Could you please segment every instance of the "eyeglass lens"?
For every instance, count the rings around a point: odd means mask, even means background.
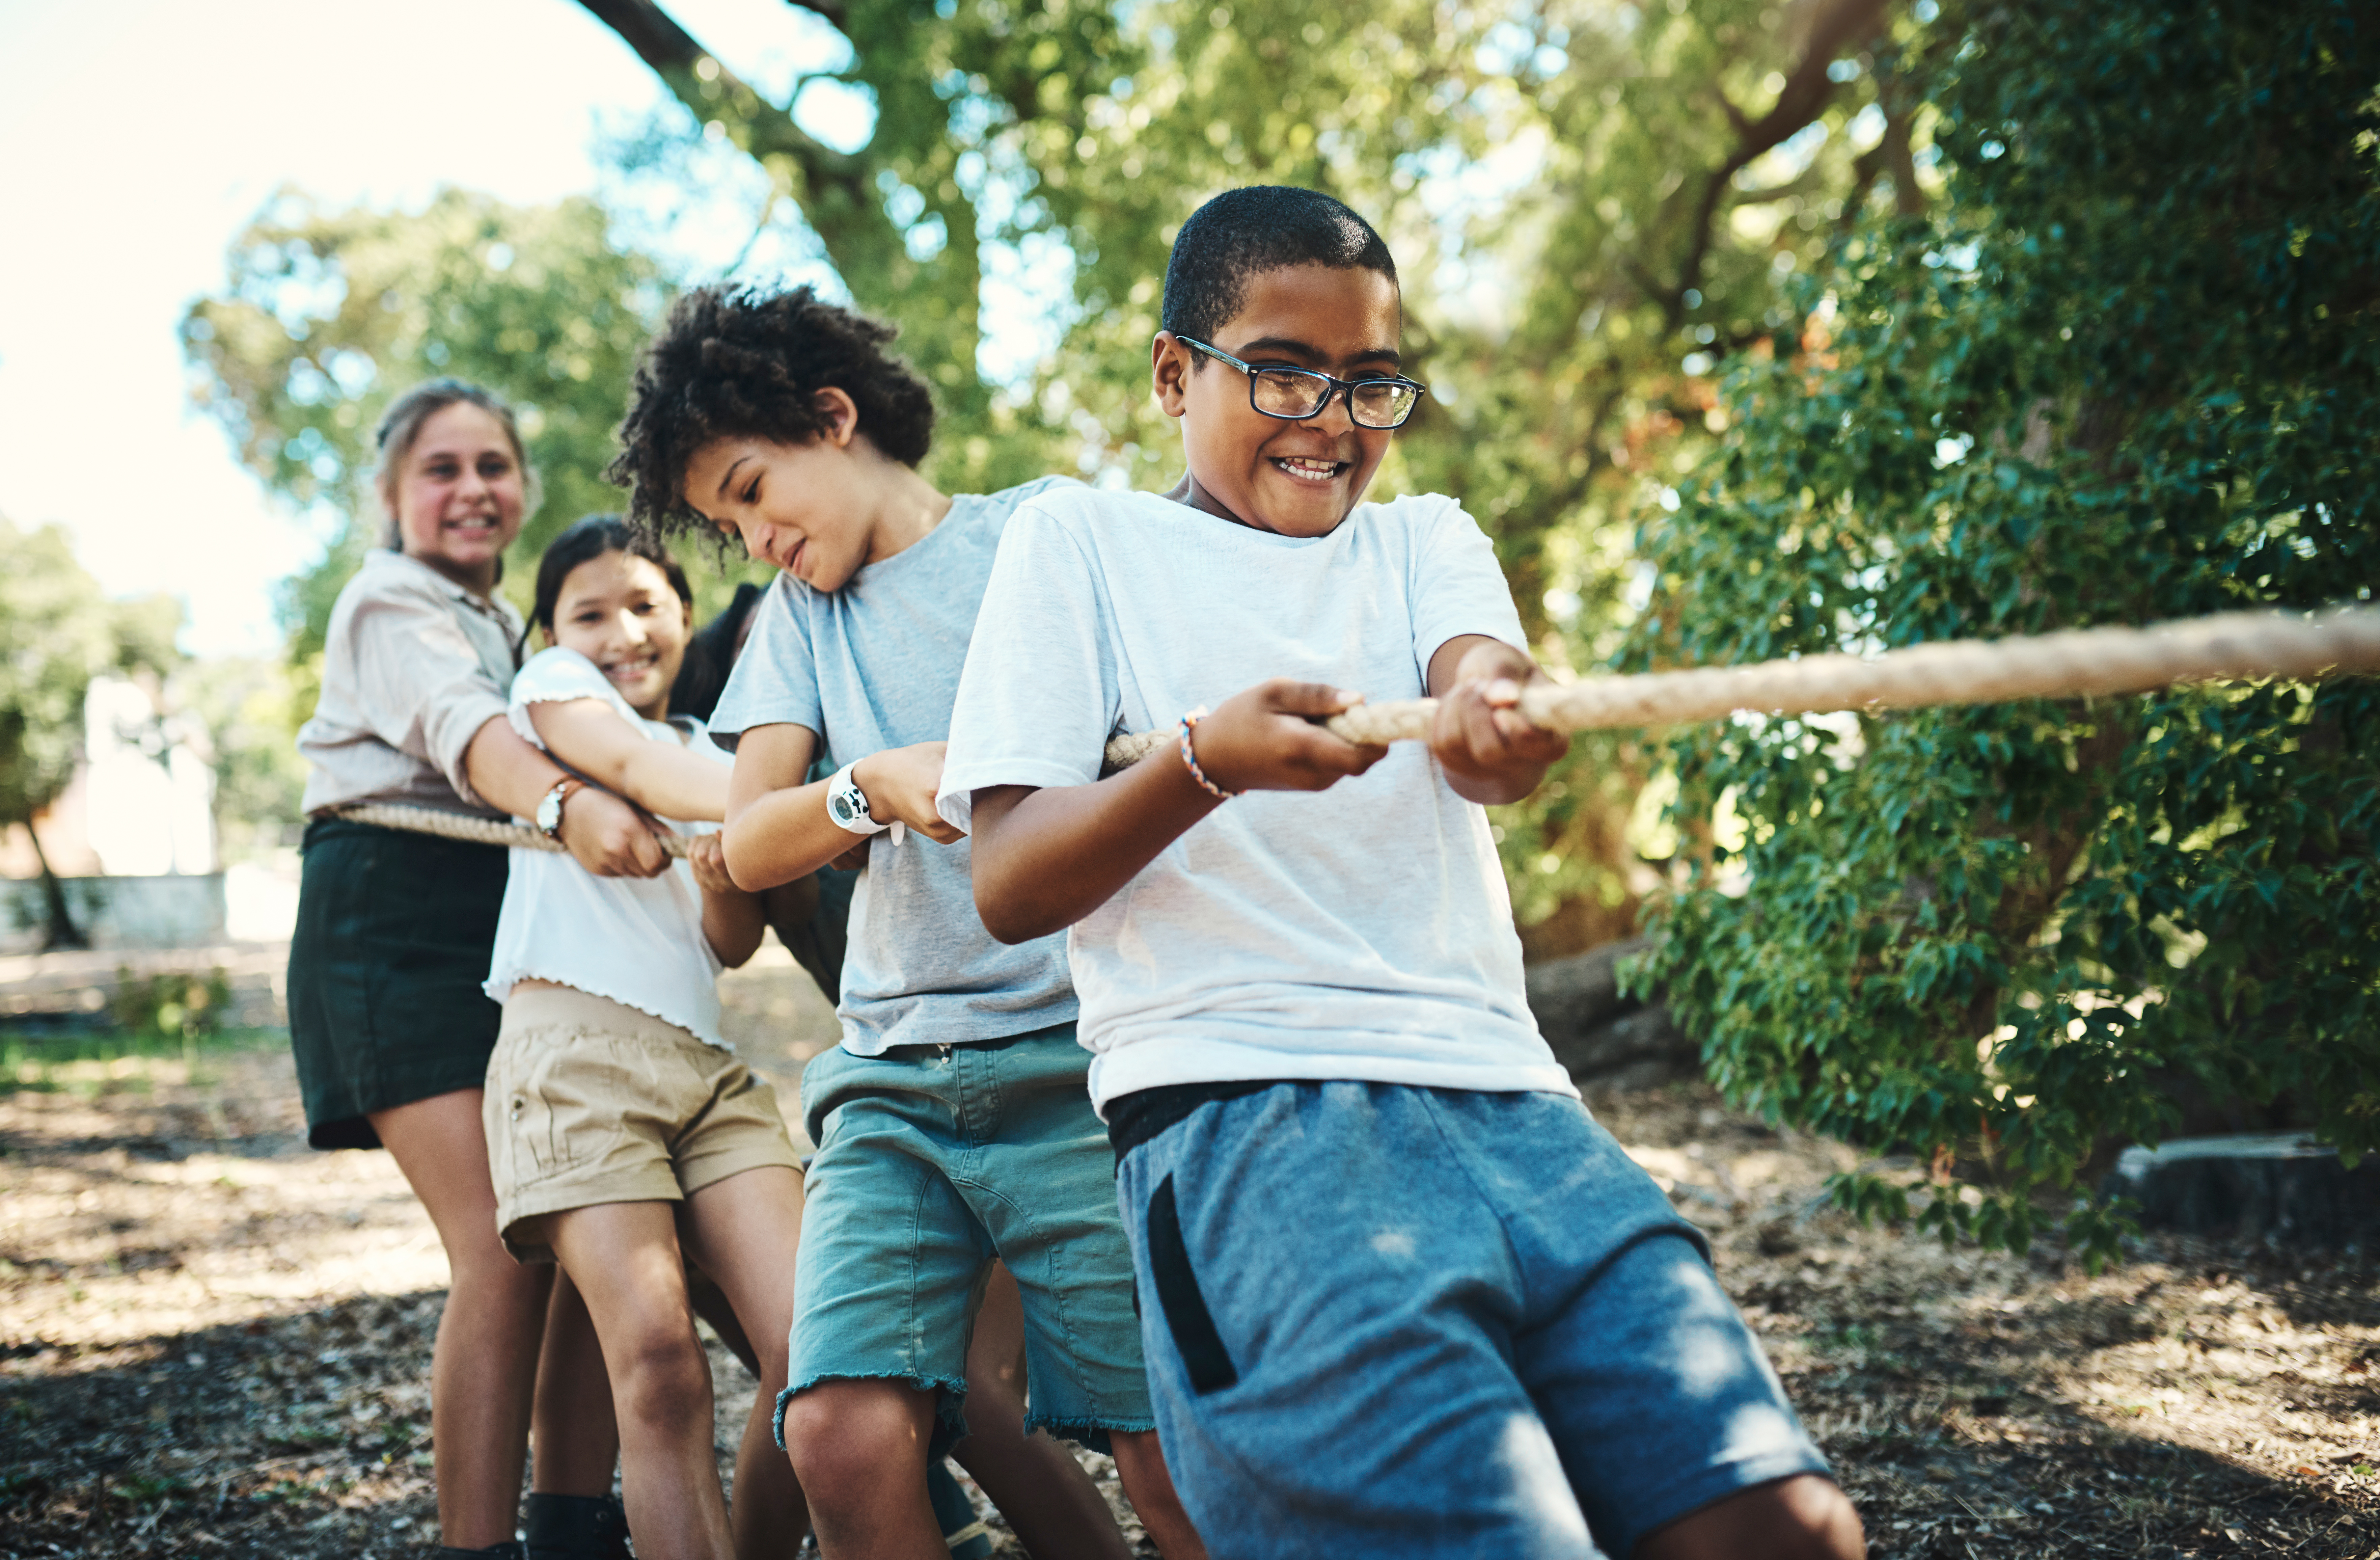
[[[1250,376],[1257,409],[1281,418],[1303,419],[1318,414],[1331,392],[1331,382],[1324,376],[1291,370],[1259,370]],[[1354,384],[1351,396],[1352,420],[1365,426],[1390,428],[1400,425],[1409,414],[1417,397],[1412,388],[1392,381],[1372,381]]]

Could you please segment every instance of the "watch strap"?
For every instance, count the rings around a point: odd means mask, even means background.
[[[584,788],[585,782],[576,778],[565,776],[540,801],[537,817],[533,821],[538,828],[550,839],[560,842],[560,830],[567,800],[579,789]],[[550,803],[553,821],[550,825],[543,821]]]
[[[837,771],[830,780],[827,797],[827,810],[832,820],[847,832],[863,836],[872,836],[894,825],[875,820],[869,810],[865,794],[853,778],[855,761]]]

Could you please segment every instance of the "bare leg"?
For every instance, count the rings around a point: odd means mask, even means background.
[[[792,1462],[775,1444],[773,1431],[775,1394],[785,1381],[802,1201],[802,1175],[788,1166],[767,1166],[744,1172],[690,1193],[682,1216],[688,1249],[704,1273],[716,1279],[755,1356],[758,1385],[738,1453],[732,1518],[735,1551],[740,1560],[758,1560],[787,1553],[809,1521]]]
[[[1858,1560],[1865,1554],[1862,1525],[1850,1501],[1830,1480],[1806,1473],[1755,1487],[1700,1509],[1647,1535],[1635,1547],[1633,1560]]]
[[[552,1274],[515,1262],[496,1236],[494,1197],[481,1118],[481,1090],[454,1091],[370,1115],[370,1121],[434,1222],[450,1264],[450,1289],[432,1355],[433,1467],[443,1544],[469,1549],[509,1542],[515,1530],[539,1351]]]
[[[555,1251],[582,1291],[599,1339],[618,1411],[625,1500],[637,1549],[650,1560],[725,1560],[734,1553],[712,1451],[712,1400],[708,1361],[697,1336],[686,1295],[673,1205],[662,1200],[598,1204],[551,1216],[546,1222]]]
[[[1206,1547],[1180,1501],[1165,1464],[1157,1432],[1112,1432],[1112,1448],[1121,1481],[1149,1536],[1166,1560],[1206,1560]]]
[[[618,1452],[618,1436],[611,1389],[592,1322],[580,1294],[566,1274],[558,1274],[553,1285],[539,1362],[531,1427],[531,1491],[540,1493],[599,1497],[610,1494]]]
[[[952,1454],[991,1498],[1030,1554],[1128,1560],[1130,1552],[1098,1486],[1065,1447],[1046,1433],[1024,1434],[1022,1424],[1025,1395],[1022,1304],[1015,1280],[1003,1264],[995,1264],[975,1325],[967,1359],[969,1434]]]
[[[948,1560],[948,1553],[925,1492],[924,1469],[935,1416],[934,1395],[896,1380],[863,1379],[822,1381],[791,1400],[785,1419],[785,1436],[825,1560]]]
[[[721,1287],[699,1265],[690,1266],[686,1276],[694,1313],[710,1325],[721,1341],[747,1370],[765,1384],[768,1381],[758,1355]],[[682,1246],[687,1243],[682,1231]]]

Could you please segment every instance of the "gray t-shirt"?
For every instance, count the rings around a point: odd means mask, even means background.
[[[1228,801],[1197,823],[1070,932],[1094,1103],[1162,1085],[1281,1079],[1358,1079],[1450,1089],[1576,1092],[1527,1009],[1507,891],[1484,810],[1454,793],[1423,743],[1401,741],[1372,770],[1318,793],[1254,791]],[[938,803],[944,818],[965,827],[973,789],[1002,786],[1072,786],[1095,781],[1111,734],[1171,727],[1192,706],[1215,705],[1271,676],[1327,682],[1383,701],[1421,697],[1431,655],[1450,640],[1473,633],[1523,645],[1522,628],[1488,538],[1451,498],[1420,495],[1360,506],[1328,536],[1295,539],[1245,527],[1156,496],[1068,487],[1028,502],[1007,530],[965,664]],[[1172,743],[1143,762],[1179,763]]]
[[[813,731],[839,766],[880,750],[945,739],[968,644],[1003,528],[1020,504],[1067,481],[1051,477],[990,495],[957,495],[937,529],[903,552],[861,569],[837,592],[822,593],[783,575],[757,608],[749,640],[709,723],[713,738],[731,750],[747,729],[790,723]],[[839,1013],[847,1051],[871,1056],[892,1045],[982,1042],[1071,1021],[1078,1009],[1061,933],[1011,947],[998,943],[983,927],[973,902],[970,840],[940,846],[912,832],[902,846],[876,836],[854,896]]]

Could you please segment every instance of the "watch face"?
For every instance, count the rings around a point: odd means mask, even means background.
[[[851,793],[839,793],[832,797],[831,805],[837,822],[846,825],[856,821],[861,814]]]

